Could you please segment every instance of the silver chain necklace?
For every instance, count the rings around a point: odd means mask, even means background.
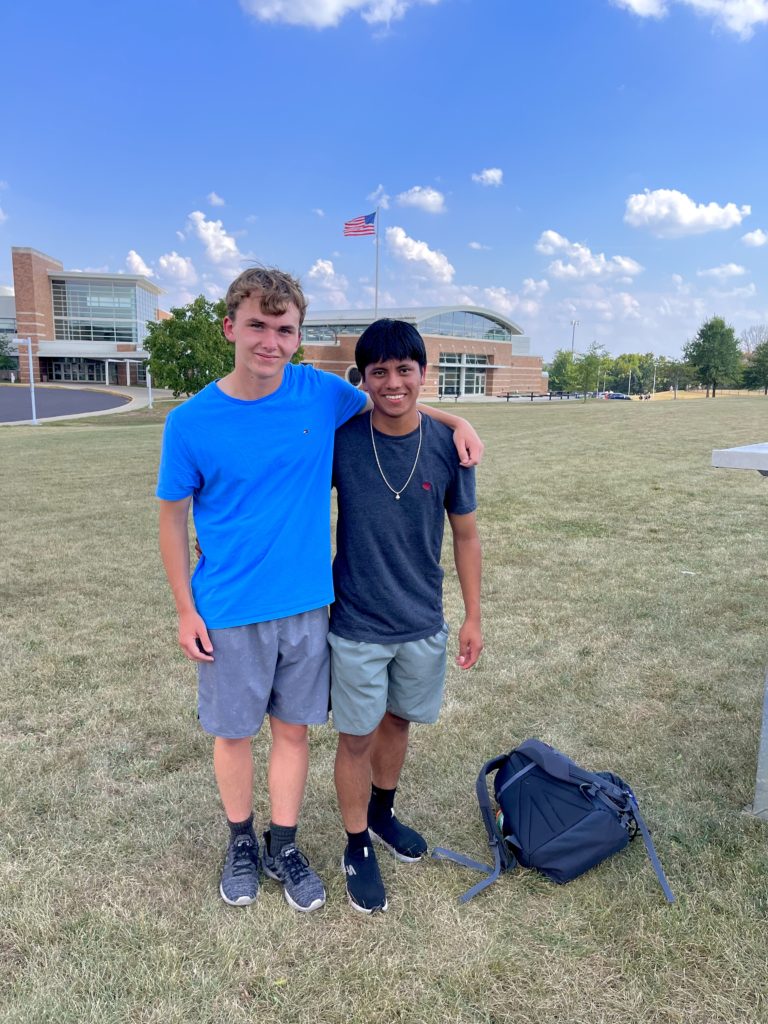
[[[384,473],[381,466],[376,447],[371,412],[369,422],[372,445],[376,463],[379,472],[386,486],[395,496],[395,500],[399,501],[401,495],[407,487],[413,477],[418,461],[422,444],[422,422],[421,413],[419,413],[419,441],[415,459],[410,473],[406,481],[400,489],[398,490],[391,486]]]

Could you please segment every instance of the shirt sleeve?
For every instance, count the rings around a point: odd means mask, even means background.
[[[444,502],[446,510],[449,514],[464,515],[475,511],[477,507],[476,496],[476,476],[474,467],[466,468],[459,465],[457,456],[454,477],[446,493]]]
[[[367,401],[366,393],[358,389],[337,375],[318,370],[322,375],[326,386],[332,395],[335,408],[335,424],[337,428],[362,411]]]
[[[185,443],[173,412],[171,412],[166,419],[164,430],[156,493],[157,498],[170,501],[177,501],[188,497],[200,488],[202,481],[202,476]]]

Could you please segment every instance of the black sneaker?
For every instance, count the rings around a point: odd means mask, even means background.
[[[347,894],[352,907],[358,911],[367,914],[387,911],[388,904],[375,853],[371,846],[365,846],[351,853],[346,847],[342,860],[342,869],[345,873]]]
[[[285,899],[293,909],[302,912],[310,912],[323,906],[326,900],[326,893],[321,878],[309,867],[307,857],[293,845],[284,848],[274,857],[269,855],[266,837],[262,862],[265,874],[283,884]]]
[[[409,863],[418,862],[427,850],[427,844],[423,837],[416,831],[400,822],[391,809],[391,816],[373,823],[369,817],[369,832],[373,839],[381,843],[400,861]]]
[[[231,840],[228,848],[220,881],[220,893],[225,902],[232,906],[246,906],[257,898],[259,886],[259,861],[258,844],[254,836],[244,833]]]

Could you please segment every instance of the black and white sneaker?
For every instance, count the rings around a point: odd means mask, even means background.
[[[292,908],[301,912],[311,912],[323,906],[326,900],[326,893],[321,879],[309,866],[306,856],[295,846],[286,847],[274,857],[270,856],[265,834],[265,845],[262,863],[266,875],[281,882],[283,886],[285,899]]]
[[[371,837],[386,847],[396,859],[402,862],[411,863],[419,861],[427,850],[427,844],[424,838],[418,832],[399,821],[392,810],[389,818],[373,821],[369,818],[369,823],[368,827]]]
[[[387,911],[388,905],[385,890],[374,851],[371,846],[365,846],[350,853],[349,847],[346,848],[342,860],[342,869],[345,873],[347,894],[351,905],[355,910],[367,914]]]
[[[244,833],[231,840],[227,851],[220,882],[220,895],[230,906],[247,906],[257,898],[259,887],[259,860],[258,843],[252,835]]]

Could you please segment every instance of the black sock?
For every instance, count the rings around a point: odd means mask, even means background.
[[[367,827],[364,831],[355,833],[347,831],[347,835],[348,851],[350,854],[372,844]]]
[[[237,822],[228,821],[232,841],[241,835],[246,834],[255,840],[255,833],[253,827],[253,812],[245,821]]]
[[[386,822],[392,817],[393,805],[397,788],[385,789],[372,785],[368,813],[369,823],[380,822]]]
[[[269,855],[273,857],[277,856],[284,848],[295,845],[297,826],[290,827],[277,825],[271,821],[269,829],[265,835],[265,839],[267,846]]]

